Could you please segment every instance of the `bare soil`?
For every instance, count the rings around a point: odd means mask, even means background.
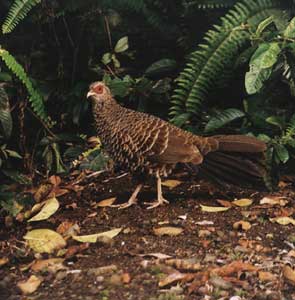
[[[79,192],[72,191],[58,198],[60,209],[46,221],[28,223],[23,220],[13,220],[13,224],[1,224],[0,258],[8,258],[8,262],[0,267],[0,300],[33,299],[129,300],[226,299],[238,300],[243,299],[271,300],[280,299],[295,299],[295,282],[284,273],[285,266],[293,267],[295,260],[294,250],[295,240],[294,224],[284,225],[271,222],[270,218],[294,215],[295,199],[295,190],[291,181],[285,180],[281,181],[280,190],[272,193],[243,189],[232,186],[224,190],[209,183],[196,181],[183,174],[176,175],[176,179],[183,183],[174,188],[164,187],[164,195],[170,201],[169,205],[147,210],[143,202],[154,200],[156,193],[154,182],[148,183],[139,197],[139,204],[123,210],[110,207],[95,207],[95,202],[112,197],[117,197],[117,203],[126,201],[135,187],[129,176],[117,177],[113,175],[102,174],[94,178],[85,179],[80,184],[84,189]],[[57,254],[36,254],[28,248],[23,239],[26,232],[34,228],[49,228],[54,230],[66,220],[78,224],[81,230],[80,235],[102,232],[115,228],[122,228],[121,232],[113,239],[90,244],[68,257],[64,262],[65,270],[34,272],[29,266],[35,259],[57,258]],[[203,212],[199,204],[210,206],[222,206],[217,200],[230,200],[248,198],[253,200],[253,204],[246,207],[234,206],[223,212]],[[33,274],[42,278],[42,282],[36,291],[25,296],[17,286],[18,282],[28,279]],[[254,266],[257,270],[239,269],[215,275],[213,271],[229,265],[234,262],[244,263]],[[285,206],[260,204],[260,200],[266,196],[283,196],[288,202]],[[184,230],[178,235],[156,235],[153,229],[170,225]],[[248,230],[233,227],[237,221],[248,221],[252,227]],[[163,285],[163,279],[173,275],[185,274],[182,278]],[[82,244],[68,238],[66,248]],[[63,184],[72,182],[73,178],[63,178]],[[163,259],[162,254],[172,256]]]

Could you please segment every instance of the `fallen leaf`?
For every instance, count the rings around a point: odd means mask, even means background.
[[[40,285],[42,281],[42,280],[37,277],[38,276],[32,275],[31,275],[29,279],[26,281],[18,282],[17,284],[18,288],[22,291],[22,293],[26,295],[35,292]]]
[[[61,182],[61,178],[60,177],[56,175],[52,175],[49,179],[49,182],[55,187],[59,186]]]
[[[295,258],[295,250],[293,249],[289,251],[287,255],[290,257],[291,257]]]
[[[245,221],[237,221],[239,222],[235,222],[233,225],[233,228],[238,230],[241,229],[245,231],[247,231],[251,228],[251,224],[249,222]]]
[[[169,259],[165,260],[165,264],[176,268],[179,269],[188,271],[189,270],[194,271],[198,271],[202,269],[202,268],[201,264],[195,259],[194,258],[190,259]]]
[[[100,233],[88,235],[78,236],[72,236],[73,239],[80,242],[87,243],[95,243],[97,242],[99,238],[103,237],[112,239],[113,238],[119,234],[121,232],[122,228],[117,228],[112,230]]]
[[[36,202],[40,202],[42,200],[49,194],[52,189],[52,184],[51,184],[45,183],[47,184],[43,184],[39,187],[34,195],[34,198]]]
[[[275,281],[276,280],[276,276],[273,274],[269,272],[259,271],[258,274],[259,280],[263,282]]]
[[[244,198],[242,199],[236,200],[232,202],[235,205],[241,207],[245,207],[250,206],[253,202],[253,200],[252,199]]]
[[[110,206],[115,202],[116,198],[116,197],[111,197],[113,198],[109,198],[101,201],[96,204],[95,207],[108,207]]]
[[[185,278],[187,274],[184,274],[177,271],[173,272],[175,273],[170,274],[166,277],[163,279],[159,281],[158,285],[160,288],[164,287],[173,283],[181,280]]]
[[[214,225],[214,222],[213,221],[203,220],[204,221],[200,221],[196,222],[196,224],[201,226]]]
[[[205,212],[221,212],[226,211],[231,207],[221,207],[211,206],[199,205],[201,206],[201,210]]]
[[[66,268],[63,264],[64,259],[60,258],[49,258],[51,259],[37,260],[31,265],[31,270],[33,270],[35,272],[43,272],[47,271],[50,273],[55,273],[59,270],[63,269],[67,269]]]
[[[129,273],[123,273],[122,276],[122,282],[125,284],[129,284],[131,280],[131,277]]]
[[[255,272],[259,269],[249,263],[245,263],[239,260],[238,261],[234,261],[231,263],[227,265],[225,265],[221,267],[214,268],[211,272],[213,274],[220,275],[218,276],[224,277],[229,276],[242,271]]]
[[[39,213],[27,221],[29,222],[45,220],[47,219],[57,211],[59,207],[59,203],[57,199],[55,198],[51,198],[46,201],[45,205],[44,205]]]
[[[140,257],[154,257],[160,259],[167,259],[172,257],[172,256],[161,253],[148,253],[146,254],[139,254]]]
[[[285,198],[287,197],[270,196],[267,196],[260,200],[260,204],[269,204],[274,206],[275,205],[285,206],[289,201]]]
[[[9,262],[9,259],[6,257],[2,258],[0,258],[0,267],[3,266]]]
[[[232,207],[233,206],[231,202],[226,200],[219,200],[218,198],[217,202],[223,206],[226,207]]]
[[[67,259],[71,257],[72,257],[78,253],[79,253],[89,248],[89,243],[82,243],[84,244],[70,246],[65,253],[65,258]]]
[[[64,236],[69,236],[76,235],[80,232],[80,228],[78,224],[68,221],[63,221],[58,227],[56,231],[60,234]]]
[[[283,268],[283,275],[286,279],[288,283],[293,284],[291,285],[295,286],[295,272],[290,266],[286,265]]]
[[[294,219],[290,217],[278,217],[274,218],[270,218],[270,221],[274,223],[275,222],[281,225],[288,225],[290,224],[295,225],[295,219]]]
[[[161,184],[166,187],[170,187],[168,188],[172,189],[176,187],[182,183],[181,181],[175,180],[166,180],[161,183]]]
[[[27,240],[28,244],[32,250],[38,253],[51,253],[56,250],[63,248],[66,246],[66,242],[61,235],[54,231],[49,229],[35,229],[33,230],[28,232],[24,237],[25,240]]]
[[[181,234],[183,231],[183,229],[179,227],[166,226],[164,227],[154,228],[153,230],[155,235],[159,236],[164,235],[168,235],[173,236]]]

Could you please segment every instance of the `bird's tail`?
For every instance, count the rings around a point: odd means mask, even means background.
[[[253,137],[238,135],[221,135],[211,137],[217,140],[219,145],[217,151],[208,153],[204,158],[203,162],[199,167],[199,171],[201,176],[219,183],[221,184],[225,182],[245,186],[260,186],[264,185],[264,179],[266,172],[264,161],[264,153],[266,149],[266,144],[263,142]]]

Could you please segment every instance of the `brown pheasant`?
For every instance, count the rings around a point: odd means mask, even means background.
[[[265,143],[253,137],[238,135],[224,135],[208,137],[197,136],[174,126],[169,123],[154,116],[124,108],[115,101],[108,87],[102,82],[95,82],[90,85],[87,97],[92,99],[92,107],[97,133],[107,151],[117,164],[134,174],[138,173],[156,176],[158,196],[157,201],[147,208],[153,208],[168,202],[162,195],[161,178],[168,175],[178,163],[183,163],[199,171],[201,175],[219,182],[228,182],[236,184],[261,183],[264,175],[264,170],[261,160],[266,149]],[[131,196],[128,202],[119,207],[124,208],[136,203],[138,194],[144,184],[139,184]]]

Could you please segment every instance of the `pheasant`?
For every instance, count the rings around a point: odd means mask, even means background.
[[[90,85],[87,97],[91,99],[93,113],[97,134],[100,138],[104,147],[113,160],[123,169],[130,171],[132,175],[141,174],[157,177],[157,201],[153,202],[148,208],[154,208],[168,202],[162,195],[161,179],[171,173],[177,164],[184,164],[197,171],[205,177],[220,183],[226,182],[236,184],[262,184],[265,171],[263,164],[263,155],[266,148],[265,143],[253,137],[240,135],[222,135],[207,137],[198,136],[183,130],[157,117],[125,108],[118,104],[111,94],[110,90],[103,82],[97,81]],[[143,186],[143,183],[139,183],[128,201],[119,207],[126,208],[136,203],[138,194]]]

